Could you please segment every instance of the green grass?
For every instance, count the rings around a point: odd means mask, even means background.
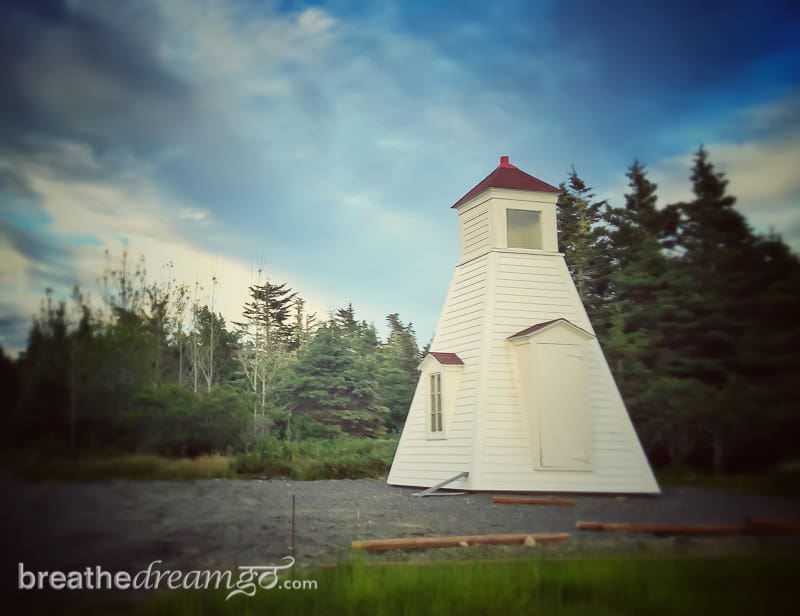
[[[720,489],[759,494],[778,496],[796,499],[800,498],[800,470],[792,467],[785,470],[774,470],[757,474],[728,474],[718,475],[688,470],[667,469],[658,473],[659,484],[663,487],[680,487],[684,486]]]
[[[155,480],[196,479],[225,478],[234,477],[232,459],[221,455],[209,455],[192,458],[168,458],[156,455],[134,454],[102,456],[94,455],[86,455],[75,457],[57,457],[43,456],[30,452],[19,452],[4,456],[2,465],[21,477],[31,480],[92,481],[111,479]]]
[[[340,437],[335,439],[310,439],[292,442],[280,441],[276,439],[268,440],[260,453],[238,456],[236,463],[236,472],[243,476],[261,475],[269,477],[285,477],[296,480],[376,478],[384,477],[388,473],[398,442],[398,438],[374,439]]]
[[[264,476],[272,478],[285,477],[295,480],[382,478],[388,473],[397,444],[397,439],[363,439],[340,437],[335,439],[313,439],[291,442],[267,439],[259,453],[235,456],[208,455],[191,458],[174,458],[145,454],[116,454],[84,452],[71,456],[63,452],[55,453],[42,450],[12,451],[3,455],[0,464],[22,478],[33,480],[57,480],[96,481],[110,479],[157,480],[172,479],[248,478],[256,476]]]
[[[409,614],[468,614],[617,615],[621,614],[679,616],[695,614],[711,615],[766,614],[792,613],[796,600],[794,582],[800,559],[791,553],[764,553],[723,557],[649,557],[562,559],[549,558],[511,562],[471,562],[442,564],[379,566],[356,563],[325,570],[303,572],[298,578],[317,580],[317,590],[259,590],[254,597],[236,596],[225,602],[225,591],[166,591],[144,596],[122,611],[131,614],[175,614],[179,615],[258,614],[368,614],[372,615]]]

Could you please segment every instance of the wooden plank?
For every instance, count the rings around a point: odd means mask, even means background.
[[[503,504],[537,505],[575,506],[576,500],[561,498],[540,498],[526,497],[504,496],[492,496],[492,503]]]
[[[698,525],[664,524],[639,524],[578,521],[576,525],[577,530],[604,531],[637,532],[664,535],[721,535],[748,534],[753,530],[748,525],[734,524]]]
[[[800,520],[790,520],[772,519],[753,517],[747,517],[744,522],[755,531],[760,532],[780,534],[796,534],[800,533]]]
[[[359,541],[351,542],[351,550],[376,551],[437,548],[452,547],[462,547],[472,545],[532,545],[542,543],[563,543],[568,541],[569,533],[529,533],[527,534],[474,535],[461,536],[405,538]]]

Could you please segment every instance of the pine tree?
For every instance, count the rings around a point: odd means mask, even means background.
[[[292,386],[293,411],[329,427],[333,433],[342,432],[355,436],[379,437],[385,435],[387,410],[380,402],[372,358],[359,351],[363,343],[358,336],[334,321],[321,326],[314,336],[299,354]]]
[[[701,147],[697,152],[691,177],[695,199],[675,206],[680,216],[675,248],[678,255],[672,266],[681,272],[685,284],[681,291],[683,305],[691,316],[681,323],[676,323],[673,336],[681,357],[672,367],[675,376],[693,377],[711,385],[722,385],[735,367],[737,352],[737,342],[748,328],[751,293],[759,275],[754,257],[755,238],[742,216],[734,208],[735,198],[726,194],[727,180],[710,163],[705,149]]]
[[[721,472],[734,460],[769,458],[773,444],[754,427],[779,424],[782,420],[765,420],[765,415],[785,409],[787,400],[798,400],[788,376],[800,358],[795,344],[785,344],[787,330],[797,332],[796,324],[780,315],[800,313],[800,269],[795,259],[771,240],[760,239],[751,231],[744,218],[734,207],[736,198],[727,194],[727,181],[722,173],[716,171],[702,146],[696,154],[691,175],[694,199],[669,207],[678,216],[673,257],[667,274],[673,282],[671,322],[662,319],[662,333],[657,345],[656,369],[661,376],[697,383],[693,388],[704,393],[692,396],[685,406],[698,435],[697,447],[717,472]],[[775,327],[786,328],[780,334]]]
[[[701,146],[695,156],[691,179],[695,199],[677,205],[680,215],[680,229],[677,239],[677,244],[687,260],[693,261],[699,266],[705,264],[704,270],[711,275],[717,274],[725,261],[740,255],[753,245],[754,237],[743,216],[734,209],[736,198],[726,193],[728,183],[723,173],[716,172],[713,165],[709,160],[705,148]]]
[[[352,303],[349,303],[347,307],[338,309],[335,314],[334,320],[342,329],[351,334],[356,335],[358,334],[358,324],[355,318],[354,309]]]
[[[579,294],[596,329],[605,330],[608,326],[608,316],[605,312],[610,270],[608,254],[608,239],[602,224],[603,214],[608,204],[604,201],[594,201],[594,194],[573,168],[566,184],[562,183],[557,205],[559,243],[559,250],[564,253],[566,262]]]
[[[657,185],[648,179],[645,166],[636,159],[627,171],[629,192],[625,194],[625,204],[623,208],[609,208],[604,216],[609,225],[610,255],[615,268],[624,267],[638,258],[642,252],[653,249],[652,243],[659,245],[664,224],[662,215],[657,208]]]
[[[268,281],[263,284],[259,282],[249,287],[251,300],[245,304],[243,311],[246,321],[234,323],[238,328],[239,343],[233,354],[241,367],[247,387],[256,395],[253,410],[253,431],[265,434],[270,429],[271,421],[266,417],[268,408],[277,406],[280,379],[288,376],[288,369],[294,359],[294,354],[302,338],[297,330],[297,318],[302,318],[303,302],[285,283],[273,284]],[[292,309],[296,313],[292,320]]]
[[[263,284],[252,285],[249,289],[251,299],[244,307],[243,314],[248,322],[236,324],[245,328],[248,336],[253,337],[259,336],[261,343],[267,350],[271,350],[274,346],[290,345],[294,335],[291,319],[292,311],[297,294],[284,284],[273,284],[268,281]]]
[[[412,324],[404,325],[396,312],[387,316],[387,321],[390,331],[387,341],[380,350],[378,374],[379,391],[382,402],[389,410],[388,420],[392,431],[398,432],[402,429],[414,392],[418,376],[417,367],[420,360],[420,356]]]

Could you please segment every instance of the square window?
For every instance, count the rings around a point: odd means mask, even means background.
[[[507,248],[542,249],[540,217],[540,212],[535,211],[507,209]]]

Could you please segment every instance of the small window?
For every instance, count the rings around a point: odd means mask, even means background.
[[[540,221],[540,212],[534,211],[507,209],[507,248],[542,249]]]
[[[430,432],[443,432],[442,413],[441,377],[441,376],[438,372],[430,375]]]

